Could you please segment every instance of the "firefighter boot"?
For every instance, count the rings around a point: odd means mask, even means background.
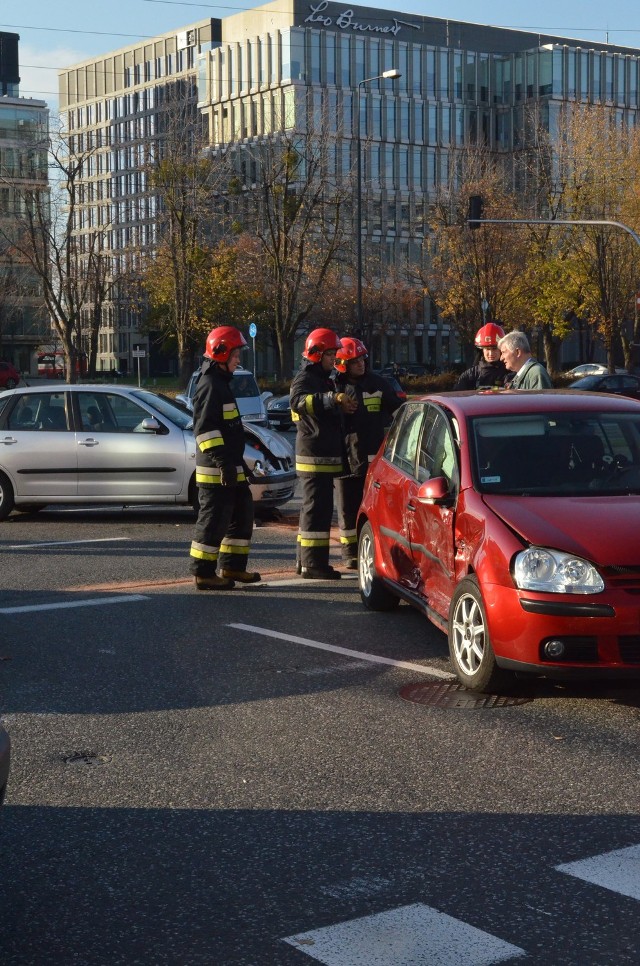
[[[234,581],[214,574],[210,576],[195,576],[196,589],[200,590],[230,590],[234,588]]]
[[[253,572],[222,569],[221,572],[222,577],[243,584],[251,584],[259,582],[262,578],[258,572]]]

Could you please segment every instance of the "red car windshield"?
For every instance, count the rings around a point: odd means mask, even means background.
[[[564,495],[609,495],[625,493],[640,493],[640,414],[634,413],[559,413],[478,417],[472,420],[474,476],[477,489],[483,493],[545,496]]]

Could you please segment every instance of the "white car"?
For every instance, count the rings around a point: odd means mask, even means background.
[[[271,397],[272,393],[266,392],[261,394],[254,375],[248,370],[239,367],[235,370],[231,384],[231,388],[236,400],[241,418],[245,422],[267,427],[269,423],[264,401]],[[193,399],[200,375],[199,369],[192,374],[185,393],[176,396],[176,400],[186,406],[191,412],[193,407]]]
[[[182,504],[197,507],[197,487],[195,481],[196,448],[191,413],[172,399],[145,389],[103,385],[59,385],[43,387],[26,387],[0,393],[0,521],[6,518],[12,510],[34,512],[49,504]],[[245,461],[252,475],[251,487],[256,509],[280,507],[293,496],[296,481],[293,450],[287,441],[273,431],[245,423]]]
[[[566,373],[565,375],[576,379],[589,375],[606,375],[609,371],[606,365],[595,363],[588,363],[579,365]],[[625,369],[615,368],[615,374],[626,373]]]

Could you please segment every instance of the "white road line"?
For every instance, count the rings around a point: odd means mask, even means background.
[[[571,875],[625,896],[640,900],[640,844],[574,862],[560,865],[555,867],[557,871]]]
[[[111,604],[149,600],[149,596],[132,594],[113,597],[98,598],[75,601],[54,602],[43,604],[29,605],[14,607],[0,608],[0,613],[5,615],[62,609],[71,609],[81,607],[109,605]]]
[[[65,546],[85,544],[90,544],[107,542],[130,541],[131,537],[113,537],[111,538],[100,538],[80,540],[31,543],[29,544],[0,546],[0,550],[13,550],[30,549],[42,547],[57,546]]]
[[[486,966],[526,955],[524,950],[421,903],[417,903],[385,912],[360,918],[289,937],[283,940],[308,956],[328,966],[414,966],[419,963],[441,966]]]
[[[233,628],[326,651],[360,659],[371,662],[419,672],[448,680],[454,680],[453,674],[426,666],[388,658],[328,644],[251,625],[240,623],[234,623],[227,625]]]

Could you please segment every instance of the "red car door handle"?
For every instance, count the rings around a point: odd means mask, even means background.
[[[411,512],[415,512],[416,510],[416,506],[411,503],[408,503],[407,506],[407,510]]]
[[[380,489],[381,485],[379,481],[373,481],[372,486],[377,489]]]

